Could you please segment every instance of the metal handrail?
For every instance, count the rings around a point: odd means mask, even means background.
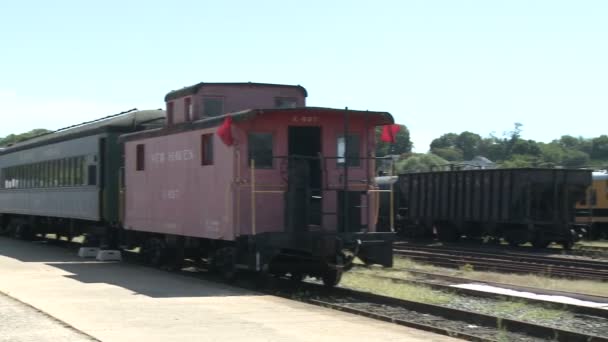
[[[239,188],[250,186],[251,196],[251,229],[252,235],[255,235],[257,231],[256,220],[256,194],[267,193],[285,193],[285,190],[258,190],[257,187],[280,187],[283,185],[265,184],[256,184],[255,177],[255,173],[256,169],[255,164],[255,159],[251,158],[250,161],[250,184],[239,184]],[[351,159],[370,160],[387,159],[382,157],[345,157],[310,156],[272,156],[273,159],[294,159],[317,160],[323,161],[325,159]],[[394,223],[394,186],[392,183],[389,190],[371,189],[367,189],[367,194],[372,193],[390,193],[390,230],[395,232]],[[339,189],[322,188],[319,190],[338,191]],[[345,179],[345,184],[354,183],[349,180]],[[394,167],[391,167],[392,173],[394,173]],[[240,164],[240,153],[238,159]],[[370,201],[368,196],[368,207]],[[364,183],[368,182],[366,179]]]

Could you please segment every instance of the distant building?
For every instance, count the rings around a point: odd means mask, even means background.
[[[487,158],[482,156],[477,156],[472,159],[473,160],[468,161],[464,161],[459,165],[462,165],[462,169],[468,170],[471,169],[494,169],[497,167],[496,164]]]

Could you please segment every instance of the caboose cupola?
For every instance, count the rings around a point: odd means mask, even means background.
[[[210,83],[202,82],[197,84],[168,93],[165,97],[167,112],[167,125],[170,125],[212,117],[253,108],[288,108],[305,107],[307,94],[306,90],[301,86],[259,83]]]

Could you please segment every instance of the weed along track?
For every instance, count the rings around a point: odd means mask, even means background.
[[[507,312],[521,311],[521,306],[508,304],[494,307],[485,303],[489,312],[479,312],[478,307],[471,306],[468,310],[462,303],[450,305],[437,305],[373,294],[345,288],[336,288],[328,292],[315,284],[304,284],[296,293],[292,289],[277,293],[284,296],[292,296],[311,303],[369,317],[474,341],[543,341],[547,340],[564,341],[608,341],[605,337],[608,330],[605,320],[601,322],[602,327],[593,332],[591,328],[586,331],[578,330],[554,316],[549,316],[560,311],[536,313],[538,320],[542,322],[542,315],[547,315],[546,319],[556,321],[555,326],[551,326],[534,322],[532,318],[525,321],[521,319],[509,318]]]
[[[527,303],[553,309],[565,310],[574,313],[595,316],[601,318],[608,319],[608,298],[602,298],[596,306],[592,306],[593,301],[589,301],[579,300],[581,305],[568,303],[558,302],[558,298],[551,300],[551,296],[557,297],[564,297],[563,293],[547,291],[543,291],[543,299],[533,295],[537,289],[528,289],[528,291],[515,290],[502,287],[498,284],[498,286],[485,284],[481,282],[449,282],[444,280],[432,279],[404,279],[387,275],[373,274],[368,274],[362,273],[361,276],[375,277],[393,282],[397,286],[405,284],[424,287],[444,292],[475,298],[480,298],[502,302],[506,300],[513,302]],[[489,292],[498,289],[507,290],[503,292]],[[484,291],[478,288],[487,288],[489,291]]]

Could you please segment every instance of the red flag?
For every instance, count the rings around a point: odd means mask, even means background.
[[[394,125],[387,125],[383,126],[383,128],[381,136],[381,140],[384,142],[395,143],[396,141],[396,135],[399,131],[401,126],[397,124],[392,124]]]
[[[220,127],[218,128],[217,133],[220,138],[226,145],[231,146],[234,142],[231,131],[232,119],[229,115],[224,121]]]

